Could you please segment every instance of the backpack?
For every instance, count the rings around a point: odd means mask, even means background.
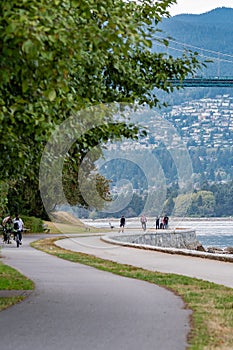
[[[18,230],[19,228],[19,224],[20,223],[16,222],[14,224],[14,230]]]

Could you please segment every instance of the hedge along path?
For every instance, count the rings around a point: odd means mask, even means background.
[[[45,252],[70,261],[79,263],[130,278],[134,278],[149,282],[171,290],[182,298],[189,309],[193,311],[191,319],[191,330],[188,341],[190,346],[189,348],[193,350],[208,349],[228,350],[233,349],[233,289],[224,286],[193,278],[174,274],[167,274],[158,272],[154,272],[128,265],[121,264],[86,254],[63,249],[54,244],[59,239],[55,237],[34,242],[30,245]]]

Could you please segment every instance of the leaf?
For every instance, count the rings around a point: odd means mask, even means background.
[[[23,80],[22,83],[22,92],[25,93],[28,91],[29,86],[28,85],[28,81],[27,80]]]
[[[23,43],[22,48],[23,51],[28,54],[33,50],[33,42],[29,39]]]
[[[54,101],[57,95],[56,96],[56,92],[55,89],[51,89],[53,90],[50,90],[48,94],[48,98],[50,102]]]

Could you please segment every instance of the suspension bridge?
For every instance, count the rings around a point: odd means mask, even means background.
[[[178,79],[173,79],[169,80],[174,86],[191,87],[221,87],[219,88],[228,87],[233,87],[233,76],[221,76],[221,63],[229,63],[233,68],[233,55],[199,47],[185,43],[180,42],[172,39],[169,39],[171,45],[168,48],[169,51],[177,51],[182,52],[185,50],[191,50],[197,52],[199,56],[203,58],[208,61],[216,67],[216,74],[214,76],[210,76],[203,74],[198,75],[193,77],[187,78],[181,81]],[[157,46],[163,46],[163,44],[156,43]],[[157,37],[158,40],[162,38]]]
[[[192,78],[188,78],[181,81],[177,79],[173,79],[169,80],[174,86],[191,87],[233,87],[233,77],[196,77]]]

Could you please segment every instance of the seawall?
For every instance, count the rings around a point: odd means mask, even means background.
[[[102,240],[111,244],[115,244],[124,246],[129,247],[163,252],[163,253],[184,255],[196,257],[211,259],[228,262],[233,262],[233,255],[226,252],[222,253],[215,252],[215,253],[205,251],[201,244],[197,239],[195,230],[191,229],[178,229],[172,230],[161,229],[148,232],[139,232],[135,231],[124,233],[114,233],[106,234],[101,236],[101,240]]]
[[[201,246],[200,242],[197,239],[195,230],[189,229],[178,229],[174,230],[166,229],[161,229],[157,230],[154,230],[154,232],[129,233],[125,234],[124,233],[120,234],[110,235],[109,238],[118,242],[125,243],[129,243],[141,245],[146,245],[159,247],[170,248],[176,248],[196,250]]]

